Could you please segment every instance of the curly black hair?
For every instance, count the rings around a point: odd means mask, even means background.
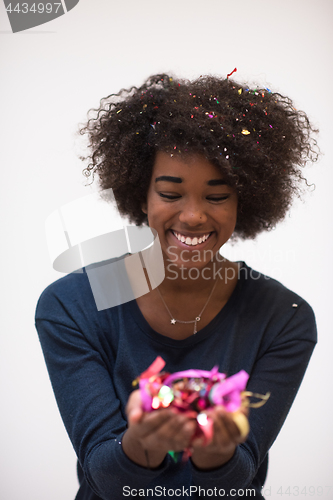
[[[201,154],[220,169],[230,186],[236,189],[238,196],[238,214],[234,236],[242,238],[253,238],[263,230],[269,230],[285,217],[294,195],[300,193],[299,181],[304,180],[300,167],[318,158],[317,142],[313,137],[314,129],[305,113],[295,109],[290,99],[267,89],[251,89],[232,80],[207,75],[193,81],[182,80],[165,74],[152,75],[140,88],[124,89],[101,100],[99,109],[91,110],[95,114],[79,132],[88,135],[91,154],[84,159],[90,162],[83,172],[88,177],[97,173],[101,189],[112,188],[120,212],[137,225],[147,224],[147,216],[140,210],[145,201],[152,173],[156,152],[161,151],[174,155]]]

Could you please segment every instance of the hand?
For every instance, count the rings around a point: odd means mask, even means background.
[[[243,421],[243,425],[248,421],[238,417],[240,422],[237,426],[237,414],[242,414],[247,420],[248,411],[246,408],[238,411],[234,422],[233,414],[228,412],[221,406],[217,406],[213,410],[205,412],[213,421],[213,436],[211,442],[205,446],[205,439],[200,437],[193,440],[191,447],[192,451],[191,459],[195,466],[201,469],[210,469],[219,467],[223,465],[232,458],[235,452],[237,445],[245,441],[249,431],[249,427],[241,429],[240,423]]]
[[[148,413],[143,412],[140,391],[136,390],[130,396],[126,409],[128,420],[128,428],[123,437],[122,444],[125,454],[133,461],[145,467],[158,467],[162,462],[166,454],[169,450],[178,451],[182,451],[190,445],[191,440],[196,428],[196,421],[176,412],[172,409],[167,408],[158,410]],[[147,453],[149,462],[147,465]]]

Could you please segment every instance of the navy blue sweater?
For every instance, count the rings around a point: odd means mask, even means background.
[[[258,499],[267,469],[267,454],[285,419],[301,382],[316,341],[316,328],[314,314],[308,303],[276,281],[258,273],[242,263],[238,283],[230,299],[211,322],[194,336],[181,340],[172,339],[155,332],[146,321],[135,301],[102,311],[97,310],[86,273],[67,275],[49,286],[40,297],[36,313],[36,325],[59,410],[78,458],[78,470],[80,485],[77,500],[118,499],[145,495],[151,498],[168,497],[167,490],[172,489],[177,498],[199,498],[199,487],[206,490],[211,489],[237,490],[255,487]],[[271,391],[271,397],[263,407],[251,410],[249,418],[251,429],[247,442],[238,446],[232,459],[220,468],[209,471],[197,470],[189,460],[186,464],[176,464],[168,454],[158,469],[150,470],[135,464],[122,451],[121,438],[127,426],[125,408],[132,386],[132,381],[151,364],[159,354],[166,362],[165,370],[171,372],[193,368],[209,370],[217,364],[220,371],[231,375],[243,369],[250,374],[247,390],[264,394]]]

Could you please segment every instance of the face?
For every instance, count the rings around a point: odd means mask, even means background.
[[[148,217],[149,226],[155,229],[158,233],[164,257],[176,266],[195,267],[202,267],[206,265],[233,233],[236,224],[237,214],[237,195],[235,190],[226,184],[220,171],[212,164],[202,156],[196,155],[184,158],[171,156],[158,151],[153,169],[152,176],[147,196],[147,202],[142,208]]]

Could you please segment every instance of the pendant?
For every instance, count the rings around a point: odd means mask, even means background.
[[[200,316],[199,316],[195,318],[194,323],[194,329],[193,334],[196,334],[197,332],[197,322],[200,321],[201,317],[200,319]]]
[[[175,325],[176,323],[176,319],[172,318],[170,321],[172,325]]]

